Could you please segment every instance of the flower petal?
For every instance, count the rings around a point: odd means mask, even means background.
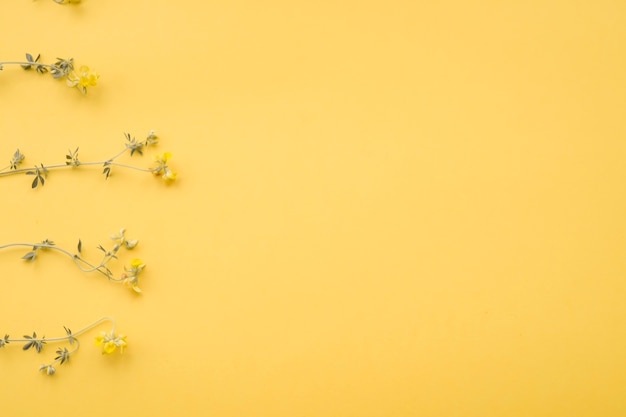
[[[114,341],[112,340],[110,340],[104,344],[102,353],[105,354],[111,354],[116,349],[116,345]]]

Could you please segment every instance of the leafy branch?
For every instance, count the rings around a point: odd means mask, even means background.
[[[75,69],[73,58],[66,59],[57,57],[57,61],[51,64],[40,62],[41,55],[39,54],[35,57],[29,53],[25,53],[26,61],[8,61],[0,62],[0,71],[6,65],[18,65],[27,71],[34,69],[37,73],[42,74],[50,73],[54,79],[65,79],[68,87],[75,88],[83,94],[86,94],[87,88],[96,86],[99,75],[95,72],[91,71],[89,67],[85,66],[80,66],[77,72]],[[58,3],[66,3],[66,1],[61,1],[53,0]]]
[[[56,3],[59,4],[68,4],[73,3],[75,4],[80,3],[80,0],[52,0]]]
[[[112,234],[110,237],[113,242],[112,248],[106,250],[101,244],[96,248],[103,252],[102,257],[98,263],[91,262],[84,258],[82,254],[82,242],[79,238],[77,245],[77,251],[73,252],[58,246],[51,240],[45,239],[38,243],[19,242],[0,245],[0,249],[26,246],[32,248],[21,258],[32,263],[38,257],[40,252],[50,250],[61,253],[71,258],[74,263],[81,271],[86,273],[95,272],[105,276],[108,280],[124,284],[132,289],[136,292],[141,292],[138,286],[138,277],[145,267],[145,264],[140,259],[132,259],[129,267],[124,267],[124,272],[116,278],[107,265],[113,260],[118,258],[117,254],[123,248],[130,250],[134,248],[139,242],[134,239],[129,239],[125,237],[125,229],[121,229],[118,234]]]
[[[69,362],[70,358],[80,347],[78,336],[106,321],[111,322],[111,330],[108,332],[101,332],[95,339],[95,344],[102,347],[102,354],[109,354],[119,348],[121,352],[127,347],[126,336],[115,334],[115,322],[113,318],[109,316],[105,316],[91,323],[74,333],[68,327],[64,326],[65,336],[50,338],[38,337],[35,331],[31,335],[24,335],[23,338],[12,338],[7,334],[0,339],[0,349],[11,343],[24,343],[22,350],[26,351],[32,349],[41,354],[45,344],[59,342],[67,342],[73,349],[69,350],[67,346],[60,347],[55,351],[56,355],[50,363],[43,364],[38,368],[46,375],[52,375],[56,373],[55,364],[63,365]]]
[[[42,163],[31,168],[19,168],[25,159],[25,155],[18,149],[14,152],[9,164],[0,170],[0,177],[18,174],[34,175],[35,177],[31,184],[32,189],[44,185],[50,170],[69,168],[75,169],[83,166],[100,165],[103,169],[102,173],[107,180],[115,167],[131,169],[156,175],[161,177],[167,183],[173,182],[176,177],[176,173],[169,168],[167,162],[171,155],[168,151],[153,157],[155,164],[152,168],[143,168],[136,166],[116,162],[116,160],[124,154],[129,153],[131,157],[136,153],[142,156],[145,148],[158,144],[158,136],[151,130],[143,141],[139,141],[128,133],[124,133],[125,139],[124,149],[107,159],[98,161],[90,161],[84,162],[79,159],[79,147],[68,151],[65,156],[65,162],[45,165]]]

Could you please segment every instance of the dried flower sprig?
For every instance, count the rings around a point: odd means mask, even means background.
[[[65,336],[50,338],[43,337],[38,337],[36,332],[33,332],[32,336],[24,334],[23,338],[12,338],[6,333],[4,337],[0,337],[0,349],[11,343],[25,343],[21,348],[25,351],[33,348],[37,353],[41,353],[47,343],[62,342],[67,342],[72,350],[67,347],[61,347],[56,350],[56,356],[50,363],[42,364],[38,369],[45,375],[54,375],[56,372],[55,364],[62,365],[68,363],[71,357],[80,347],[79,339],[77,337],[100,324],[107,321],[111,323],[111,330],[108,332],[101,332],[95,339],[94,344],[97,346],[102,346],[102,354],[112,354],[118,347],[121,353],[127,347],[126,336],[124,335],[115,333],[115,320],[109,316],[104,316],[84,327],[77,332],[73,332],[67,327],[63,326],[65,332]]]
[[[65,78],[67,86],[73,88],[77,88],[82,94],[86,94],[87,88],[96,86],[99,75],[87,66],[80,66],[77,72],[74,65],[73,58],[66,59],[60,58],[53,64],[47,64],[39,62],[40,54],[35,57],[29,53],[25,53],[26,61],[10,61],[0,62],[0,70],[2,70],[4,65],[19,65],[26,71],[33,69],[40,74],[50,73],[54,79]],[[64,3],[55,0],[58,3]]]
[[[32,249],[21,258],[32,263],[41,251],[51,250],[59,252],[71,258],[77,267],[82,271],[87,273],[96,272],[101,274],[111,281],[123,284],[138,293],[141,292],[138,277],[145,267],[145,263],[139,259],[131,259],[130,263],[130,267],[124,267],[124,272],[116,278],[107,265],[114,259],[118,258],[117,254],[122,249],[133,249],[139,242],[135,239],[129,239],[125,237],[125,229],[120,229],[119,233],[109,235],[114,245],[109,249],[105,249],[101,244],[97,248],[104,253],[99,263],[87,261],[82,254],[82,241],[79,239],[75,253],[56,245],[53,241],[46,239],[38,243],[19,242],[0,245],[0,249],[28,246]]]
[[[73,3],[75,4],[80,3],[80,0],[52,0],[56,3],[59,4],[68,4]]]
[[[158,138],[152,129],[148,134],[145,140],[139,141],[126,132],[124,135],[126,139],[125,148],[112,157],[105,160],[84,162],[79,160],[78,155],[79,148],[70,149],[65,156],[65,163],[46,165],[42,164],[36,165],[31,168],[19,168],[26,157],[18,148],[14,153],[8,165],[0,170],[0,177],[22,173],[35,176],[30,186],[33,188],[44,185],[50,170],[64,168],[77,168],[80,166],[99,165],[103,167],[102,173],[107,180],[112,173],[112,168],[116,167],[132,169],[143,172],[151,173],[162,178],[165,183],[172,183],[176,178],[176,172],[172,171],[167,163],[171,156],[171,152],[166,152],[154,156],[155,166],[148,168],[143,168],[116,162],[114,161],[128,151],[132,157],[135,153],[142,155],[146,147],[158,144]]]

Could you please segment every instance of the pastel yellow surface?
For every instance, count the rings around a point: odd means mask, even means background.
[[[63,162],[66,149],[80,146],[81,160],[99,160],[120,151],[126,131],[141,139],[154,128],[162,140],[154,152],[170,151],[178,179],[171,187],[147,174],[119,169],[105,182],[99,167],[53,171],[42,189],[30,190],[31,176],[0,177],[2,208],[1,243],[49,239],[71,249],[80,237],[87,257],[98,257],[96,247],[122,226],[140,242],[132,255],[146,261],[141,296],[95,275],[81,273],[63,256],[46,252],[32,265],[21,260],[23,250],[1,250],[0,332],[16,337],[35,331],[48,337],[63,335],[63,325],[76,329],[103,315],[113,315],[129,346],[123,355],[101,355],[91,341],[105,325],[84,335],[80,351],[52,377],[41,376],[36,369],[54,356],[54,343],[39,354],[10,345],[0,351],[0,411],[13,416],[438,416],[596,416],[626,416],[626,163],[626,1],[246,1],[84,0],[78,5],[60,6],[49,0],[6,1],[0,19],[3,37],[0,60],[21,59],[25,52],[41,53],[44,62],[67,56],[100,72],[99,85],[84,96],[45,76],[7,65],[0,74],[0,154],[7,162],[17,147],[26,155],[25,165]],[[124,161],[150,167],[152,153]],[[115,266],[129,264],[130,251]]]

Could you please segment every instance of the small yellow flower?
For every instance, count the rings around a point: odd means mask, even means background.
[[[163,152],[165,153],[155,155],[153,158],[155,161],[156,162],[162,165],[164,165],[172,155],[171,152]]]
[[[108,340],[110,341],[104,343],[103,348],[103,353],[106,354],[111,354],[116,348],[115,342],[111,340]]]
[[[130,277],[123,280],[124,285],[128,287],[134,291],[138,293],[140,293],[143,291],[139,288],[138,283],[138,281],[136,277]]]
[[[119,336],[115,336],[112,332],[110,333],[102,332],[96,337],[94,342],[95,346],[102,346],[102,354],[110,354],[115,351],[119,346],[120,352],[123,353],[123,349],[127,347],[126,336],[121,334]]]
[[[135,258],[131,260],[129,268],[125,267],[126,273],[123,273],[121,277],[123,284],[132,289],[138,293],[142,292],[138,285],[138,276],[145,267],[146,266],[141,259]]]
[[[76,87],[81,93],[85,94],[88,87],[96,86],[99,76],[96,72],[92,72],[88,66],[81,66],[79,70],[79,74],[73,71],[67,74],[67,78],[66,82],[69,87]]]
[[[162,177],[163,180],[167,183],[173,182],[176,178],[177,173],[172,171],[168,169],[166,169],[164,174]]]
[[[81,66],[79,70],[80,74],[78,84],[83,87],[93,86],[97,86],[97,80],[99,76],[96,72],[91,73],[89,67],[85,66]]]
[[[140,270],[144,268],[145,266],[145,265],[142,260],[135,258],[133,258],[130,263],[132,268],[137,268]]]
[[[165,153],[155,155],[153,158],[157,164],[157,166],[151,169],[154,175],[160,175],[166,183],[171,183],[176,179],[177,173],[169,169],[169,168],[166,164],[172,155],[170,152],[163,152]]]

